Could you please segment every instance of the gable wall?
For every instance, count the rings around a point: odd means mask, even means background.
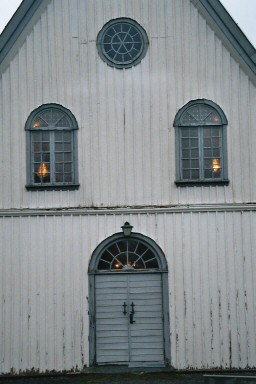
[[[174,1],[126,0],[90,0],[86,1],[72,0],[53,0],[49,5],[0,79],[0,180],[0,208],[33,208],[91,206],[154,205],[249,202],[256,201],[256,183],[254,173],[256,135],[252,124],[256,119],[256,109],[251,107],[256,104],[255,88],[192,4],[186,0]],[[228,119],[228,169],[230,185],[226,187],[199,187],[179,188],[175,187],[175,146],[173,120],[178,110],[190,100],[197,98],[211,99],[223,109]],[[62,104],[73,112],[79,124],[78,141],[79,175],[80,187],[78,191],[26,192],[26,155],[24,125],[31,111],[39,105],[50,102]],[[137,20],[146,29],[150,42],[148,53],[140,64],[128,70],[117,70],[106,65],[99,57],[96,46],[96,37],[103,25],[110,19],[123,16]]]

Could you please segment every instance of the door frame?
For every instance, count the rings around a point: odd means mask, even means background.
[[[145,274],[160,273],[162,277],[162,293],[163,315],[164,344],[163,346],[166,366],[170,365],[170,335],[169,312],[169,301],[168,278],[168,269],[165,256],[162,250],[155,241],[148,237],[139,233],[132,233],[130,238],[143,241],[154,253],[158,261],[159,269],[155,271],[138,271],[134,272],[130,271],[124,272],[117,272],[97,271],[98,262],[104,250],[113,242],[124,238],[123,232],[119,232],[102,241],[96,248],[92,254],[89,264],[88,272],[89,282],[89,366],[96,366],[96,321],[95,312],[96,308],[95,303],[95,275],[99,274],[128,273],[128,274],[135,273]]]

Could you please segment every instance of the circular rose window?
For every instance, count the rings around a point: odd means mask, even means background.
[[[99,54],[104,61],[111,66],[118,68],[128,68],[138,64],[142,60],[146,53],[149,44],[147,35],[145,31],[138,23],[133,20],[124,18],[112,20],[104,25],[97,38],[97,45]]]

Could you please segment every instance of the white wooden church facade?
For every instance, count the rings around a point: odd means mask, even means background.
[[[106,364],[136,366],[172,366],[177,369],[252,368],[256,366],[256,170],[256,105],[255,50],[217,0],[25,0],[0,37],[0,351],[0,373],[80,371],[86,366]],[[121,228],[127,221],[133,226],[131,236],[125,236]]]

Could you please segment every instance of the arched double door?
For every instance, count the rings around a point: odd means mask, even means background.
[[[124,237],[123,233],[118,233],[104,240],[93,253],[89,268],[90,287],[90,365],[103,365],[110,364],[134,366],[163,366],[169,362],[169,350],[168,299],[167,265],[163,252],[155,242],[147,237],[137,233],[133,233],[128,237]]]

